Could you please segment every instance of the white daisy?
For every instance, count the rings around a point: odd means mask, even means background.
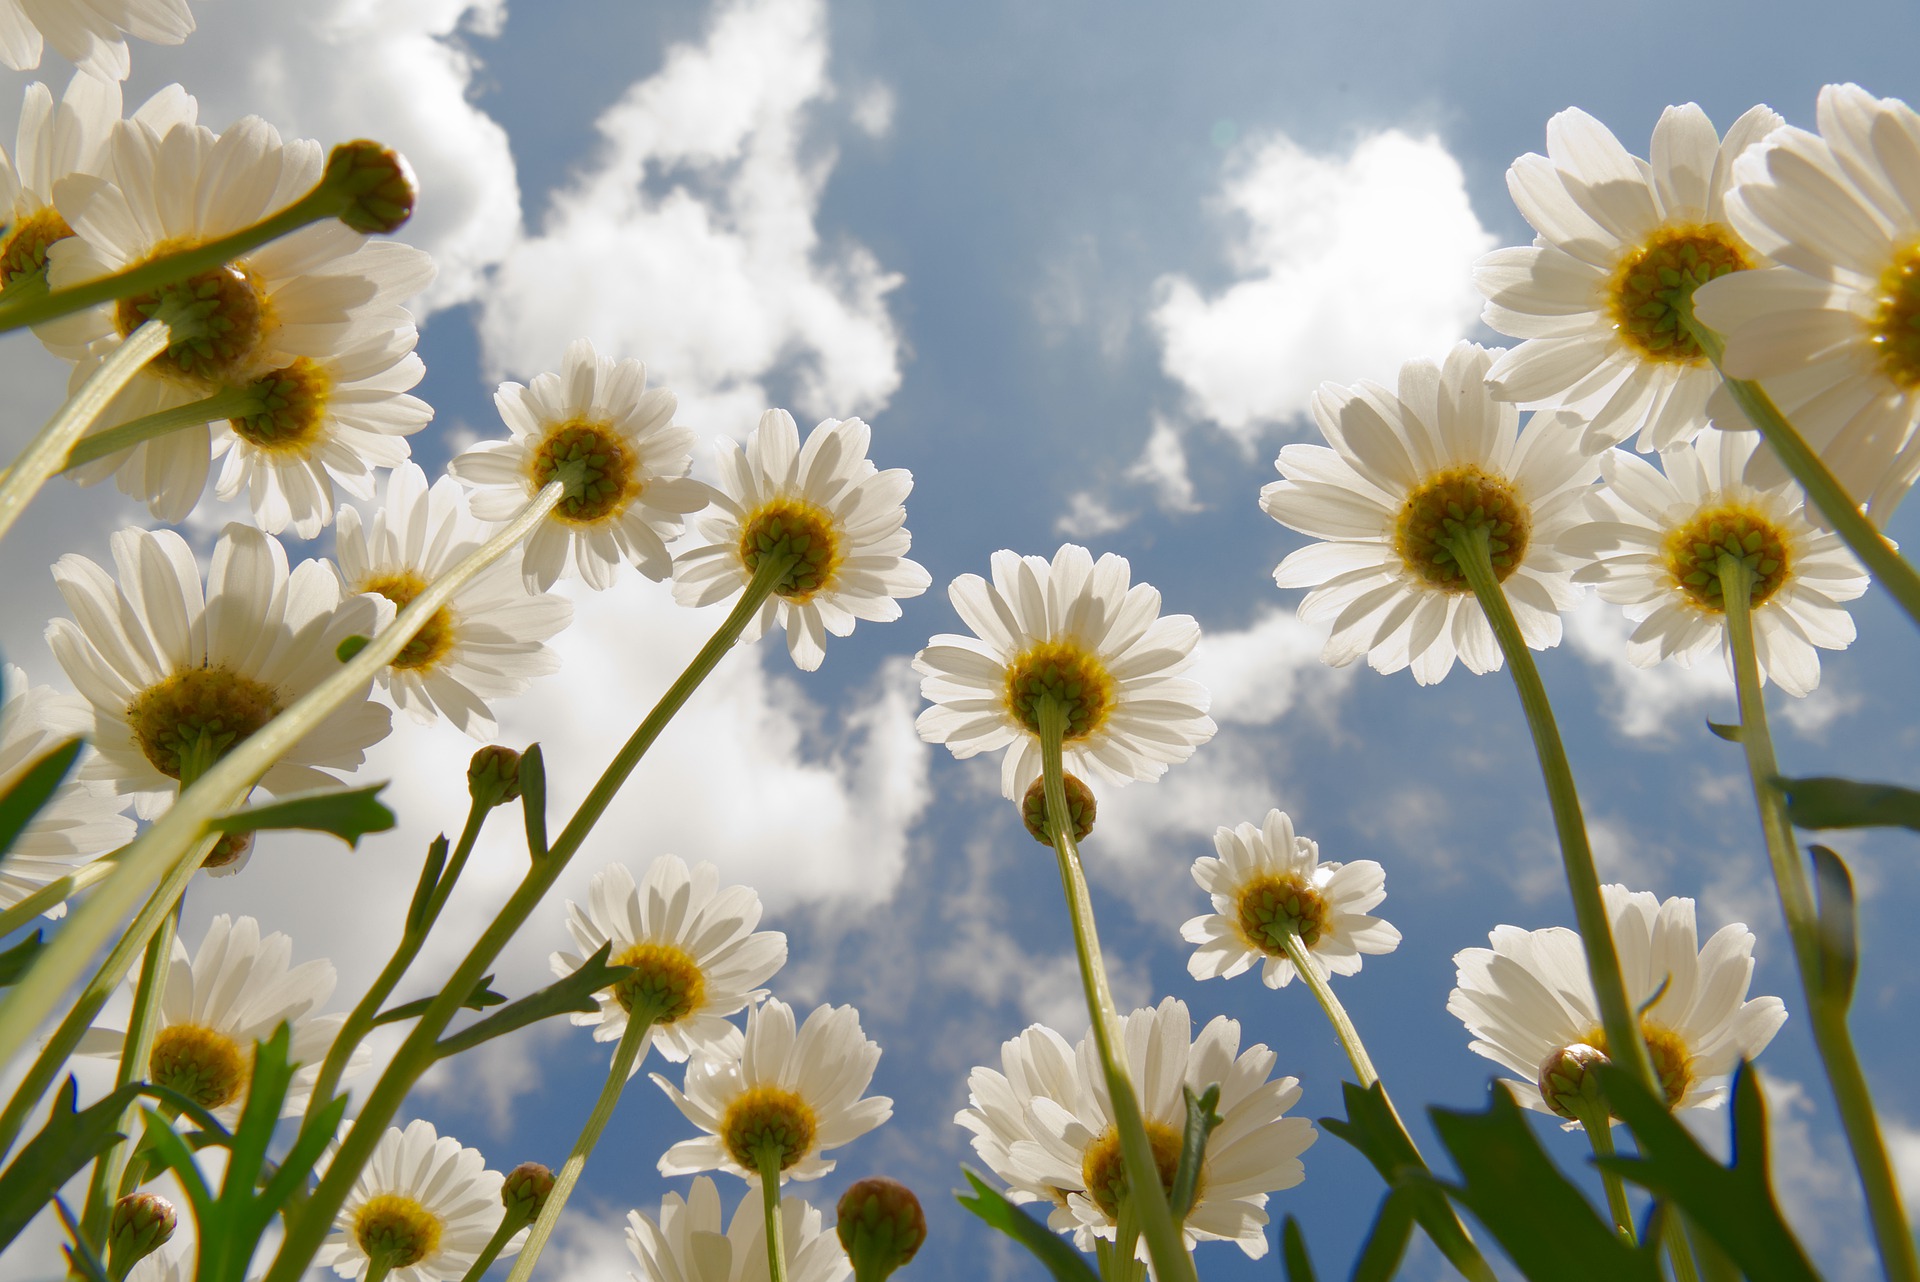
[[[1182,938],[1199,946],[1189,960],[1189,970],[1195,979],[1233,978],[1261,961],[1263,982],[1272,989],[1286,986],[1296,974],[1283,940],[1294,935],[1327,972],[1344,976],[1360,972],[1363,955],[1393,952],[1402,938],[1396,927],[1367,913],[1384,899],[1384,871],[1375,860],[1320,863],[1317,842],[1296,835],[1289,816],[1274,808],[1258,828],[1251,823],[1217,829],[1213,841],[1219,857],[1203,857],[1193,864],[1192,877],[1211,897],[1215,913],[1192,918],[1182,926]]]
[[[668,855],[653,860],[640,887],[624,865],[609,864],[591,878],[585,909],[569,900],[567,928],[579,952],[556,952],[550,957],[553,973],[564,978],[607,942],[613,945],[608,964],[637,967],[636,975],[594,995],[600,1009],[570,1016],[574,1025],[594,1027],[597,1042],[621,1039],[635,1003],[660,1012],[653,1025],[652,1042],[669,1061],[682,1062],[695,1052],[719,1059],[737,1053],[739,1032],[726,1018],[767,996],[761,985],[786,963],[787,943],[782,932],[754,931],[763,910],[757,894],[745,885],[720,888],[718,869],[705,861],[691,869],[679,857]]]
[[[126,35],[157,44],[180,44],[196,28],[186,0],[50,0],[0,0],[0,62],[17,71],[38,68],[44,44],[49,44],[62,57],[100,78],[115,81],[124,80],[131,70]]]
[[[500,1193],[505,1176],[487,1168],[482,1153],[438,1134],[429,1122],[417,1118],[404,1129],[388,1128],[362,1168],[335,1221],[333,1233],[315,1255],[313,1263],[346,1278],[364,1279],[377,1252],[391,1264],[390,1282],[458,1282],[491,1239],[506,1211]],[[504,1254],[516,1254],[525,1238],[524,1231],[508,1241]]]
[[[123,813],[127,803],[105,782],[68,776],[0,858],[0,908],[11,907],[72,870],[133,840],[135,822]],[[85,700],[28,683],[25,672],[10,663],[4,665],[4,703],[0,705],[0,796],[8,793],[33,764],[63,741],[89,732],[93,721]],[[65,903],[48,908],[44,914],[52,919],[65,915]]]
[[[879,470],[867,457],[872,431],[860,418],[821,421],[801,445],[794,418],[784,410],[764,411],[744,449],[731,440],[721,441],[716,458],[722,485],[713,495],[714,513],[701,522],[701,534],[712,542],[681,554],[675,572],[675,597],[684,604],[703,607],[731,596],[746,586],[764,557],[792,552],[799,558],[742,636],[750,642],[773,626],[785,626],[790,655],[801,670],[816,670],[823,660],[827,635],[849,636],[860,618],[883,623],[901,616],[897,599],[921,595],[931,583],[925,568],[904,556],[911,544],[903,503],[913,484],[905,469]]]
[[[635,1282],[765,1282],[769,1275],[761,1193],[750,1186],[729,1220],[724,1222],[719,1193],[711,1177],[695,1178],[686,1197],[670,1192],[663,1198],[658,1222],[636,1210],[628,1214],[627,1243],[642,1269]],[[780,1210],[787,1282],[841,1282],[852,1275],[851,1265],[833,1234],[822,1230],[822,1213],[800,1198],[782,1198]]]
[[[1575,575],[1576,582],[1595,582],[1603,599],[1623,606],[1636,627],[1628,642],[1628,658],[1644,668],[1670,657],[1685,666],[1718,651],[1731,663],[1724,601],[1716,567],[1721,553],[1729,550],[1747,563],[1753,579],[1753,638],[1763,681],[1770,677],[1791,695],[1807,695],[1819,682],[1817,647],[1842,650],[1856,636],[1852,619],[1840,603],[1862,596],[1870,581],[1836,535],[1813,526],[1803,509],[1803,494],[1790,479],[1762,489],[1743,480],[1759,438],[1752,432],[1712,432],[1662,456],[1665,474],[1630,454],[1610,450],[1599,460],[1605,486],[1585,497],[1591,520],[1564,533],[1560,550],[1591,563]]]
[[[644,364],[598,355],[590,342],[579,339],[568,345],[560,372],[537,375],[528,385],[502,383],[494,402],[511,434],[509,440],[480,442],[450,462],[449,473],[473,488],[472,510],[485,521],[509,521],[568,463],[586,463],[585,492],[563,500],[527,541],[523,566],[529,586],[545,592],[562,574],[577,575],[597,591],[612,586],[620,563],[631,562],[649,579],[664,580],[673,566],[665,544],[679,536],[685,515],[706,505],[706,487],[687,478],[694,433],[671,422],[678,402],[670,390],[646,387]]]
[[[558,657],[544,644],[572,621],[572,604],[558,596],[526,590],[515,553],[488,566],[433,615],[378,679],[397,705],[425,724],[442,715],[469,735],[485,740],[496,733],[490,701],[523,693],[534,678],[558,670]],[[407,461],[390,472],[382,505],[368,524],[353,506],[340,509],[335,538],[343,593],[376,593],[401,608],[491,537],[488,528],[469,514],[464,490],[453,478],[442,477],[429,488],[420,467]]]
[[[180,1092],[233,1126],[245,1105],[256,1043],[270,1039],[283,1022],[291,1025],[290,1059],[301,1066],[293,1078],[281,1116],[304,1114],[322,1063],[346,1016],[312,1014],[331,997],[338,976],[332,963],[322,958],[291,967],[292,941],[279,932],[263,936],[254,917],[215,916],[192,958],[177,937],[163,985],[147,1079]],[[85,1033],[77,1053],[119,1058],[124,1037],[123,1030],[98,1027]],[[349,1075],[366,1068],[371,1054],[360,1046],[347,1066]]]
[[[1518,207],[1538,233],[1532,246],[1502,249],[1480,260],[1474,278],[1489,300],[1483,318],[1494,330],[1526,341],[1499,356],[1488,377],[1498,396],[1530,408],[1570,407],[1589,419],[1595,444],[1612,445],[1638,431],[1641,450],[1668,449],[1696,433],[1719,375],[1680,323],[1675,303],[1705,280],[1764,264],[1764,259],[1728,225],[1724,202],[1735,158],[1781,122],[1776,112],[1757,106],[1738,118],[1723,141],[1697,104],[1666,108],[1653,132],[1649,162],[1632,157],[1605,126],[1578,108],[1557,113],[1547,125],[1548,156],[1524,155],[1508,170],[1508,186]]]
[[[1631,1007],[1640,1012],[1641,1028],[1669,1108],[1716,1108],[1727,1097],[1726,1079],[1741,1059],[1756,1058],[1784,1022],[1787,1011],[1778,997],[1744,998],[1753,968],[1754,935],[1742,924],[1729,924],[1698,946],[1694,900],[1678,897],[1660,901],[1652,894],[1609,884],[1601,888]],[[1456,954],[1457,982],[1447,1006],[1474,1036],[1469,1048],[1519,1075],[1519,1080],[1503,1079],[1518,1101],[1531,1109],[1567,1114],[1547,1105],[1538,1083],[1544,1066],[1568,1047],[1583,1044],[1605,1052],[1606,1045],[1579,935],[1565,927],[1530,931],[1502,925],[1489,934],[1493,949],[1468,949]]]
[[[1528,646],[1538,649],[1557,645],[1563,631],[1559,614],[1579,599],[1570,579],[1574,564],[1554,547],[1559,533],[1583,516],[1577,496],[1593,481],[1598,468],[1565,417],[1542,413],[1520,430],[1516,408],[1493,399],[1484,381],[1494,353],[1461,342],[1439,367],[1422,358],[1402,365],[1397,392],[1367,381],[1348,389],[1326,383],[1314,396],[1312,414],[1333,448],[1303,444],[1284,446],[1275,463],[1283,478],[1261,490],[1261,507],[1278,522],[1320,540],[1287,556],[1274,573],[1280,588],[1310,587],[1298,610],[1302,620],[1333,625],[1322,658],[1340,667],[1362,656],[1384,674],[1410,667],[1419,684],[1444,679],[1457,658],[1476,674],[1499,669],[1503,660],[1488,622],[1452,552],[1452,539],[1486,530],[1495,571]]]
[[[658,1074],[651,1075],[685,1116],[708,1134],[672,1145],[657,1163],[662,1174],[675,1175],[722,1169],[756,1181],[762,1158],[777,1164],[781,1181],[818,1179],[835,1168],[820,1154],[858,1138],[892,1116],[891,1098],[864,1095],[882,1051],[863,1035],[855,1008],[820,1005],[797,1030],[793,1009],[775,998],[749,1009],[744,1040],[724,1059],[690,1059],[683,1094]]]
[[[1158,1007],[1136,1010],[1124,1019],[1122,1040],[1164,1190],[1171,1192],[1185,1131],[1184,1086],[1198,1092],[1219,1083],[1221,1124],[1209,1141],[1184,1231],[1188,1247],[1202,1240],[1233,1240],[1252,1259],[1266,1254],[1267,1194],[1299,1184],[1305,1174],[1299,1157],[1318,1137],[1309,1121],[1281,1116],[1301,1095],[1296,1078],[1267,1080],[1277,1056],[1263,1044],[1240,1051],[1240,1024],[1217,1016],[1194,1039],[1186,1004],[1168,997]],[[1072,1053],[1058,1033],[1037,1024],[1001,1048],[1005,1074],[980,1066],[969,1076],[970,1108],[956,1115],[956,1122],[974,1133],[974,1150],[1009,1187],[1010,1201],[1051,1203],[1050,1228],[1072,1234],[1080,1250],[1092,1251],[1094,1237],[1112,1240],[1125,1181],[1118,1132],[1111,1117],[1104,1077],[1090,1033]],[[1138,1258],[1148,1259],[1143,1240]]]
[[[351,635],[371,635],[392,616],[390,603],[371,595],[342,598],[336,576],[322,561],[306,561],[289,573],[285,550],[275,538],[238,523],[227,526],[215,546],[204,592],[198,565],[185,540],[171,531],[122,530],[110,540],[119,580],[77,553],[62,556],[52,571],[74,619],[49,622],[46,638],[70,680],[92,706],[94,758],[83,770],[83,777],[111,779],[120,793],[132,793],[141,819],[157,818],[175,793],[183,770],[203,769],[338,669],[337,645]],[[388,734],[390,717],[385,706],[365,700],[343,704],[265,772],[260,785],[280,796],[337,784],[318,768],[351,770],[363,762],[365,749]]]
[[[1734,378],[1763,379],[1774,400],[1841,482],[1882,525],[1920,472],[1920,448],[1912,439],[1920,413],[1920,178],[1920,115],[1899,99],[1878,99],[1851,84],[1823,87],[1817,104],[1818,133],[1781,127],[1737,163],[1726,209],[1736,230],[1781,266],[1716,282],[1696,296],[1697,315],[1727,339],[1724,368]],[[1754,483],[1770,487],[1786,474],[1768,448],[1755,457]],[[1744,427],[1745,419],[1723,398],[1712,407],[1718,421]]]
[[[992,583],[972,574],[956,577],[948,591],[955,610],[975,635],[939,634],[914,659],[923,697],[933,704],[916,719],[922,739],[947,745],[958,759],[1006,747],[1002,765],[1003,796],[1017,800],[1041,773],[1040,700],[1054,696],[1065,705],[1064,770],[1115,783],[1159,778],[1169,765],[1185,761],[1216,732],[1205,687],[1177,675],[1189,667],[1200,629],[1191,615],[1160,615],[1161,594],[1148,584],[1131,585],[1128,561],[1110,553],[1095,562],[1087,549],[1068,543],[1048,560],[1002,550],[992,555]]]

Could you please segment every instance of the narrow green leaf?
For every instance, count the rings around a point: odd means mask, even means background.
[[[505,1003],[509,999],[489,987],[494,977],[490,973],[477,981],[472,991],[462,1005],[464,1009],[482,1010]],[[418,1018],[435,999],[430,997],[408,1002],[381,1012],[372,1020],[375,1026]]]
[[[15,945],[0,953],[0,987],[8,986],[17,982],[45,946],[42,931],[36,929],[32,934],[23,938]]]
[[[0,1250],[10,1243],[41,1208],[49,1202],[64,1183],[112,1145],[124,1138],[117,1125],[125,1110],[141,1092],[138,1084],[125,1085],[84,1109],[77,1109],[77,1079],[70,1076],[60,1089],[46,1125],[20,1149],[0,1177]]]
[[[1474,1276],[1474,1269],[1484,1269],[1484,1261],[1460,1225],[1393,1110],[1380,1084],[1364,1090],[1354,1083],[1343,1083],[1343,1096],[1348,1118],[1320,1118],[1322,1127],[1361,1152],[1377,1170],[1390,1189],[1406,1187],[1411,1191],[1413,1216],[1444,1256],[1466,1276]]]
[[[1772,782],[1786,795],[1790,818],[1797,827],[1812,829],[1871,827],[1902,827],[1920,832],[1920,791],[1890,784],[1872,784],[1834,777],[1777,778]]]
[[[527,996],[507,1004],[499,1010],[437,1043],[435,1051],[436,1058],[445,1058],[549,1017],[572,1012],[590,1012],[598,1008],[592,995],[633,973],[633,967],[605,965],[612,946],[610,941],[603,945],[573,973]]]
[[[160,1168],[173,1172],[189,1199],[197,1232],[203,1238],[217,1238],[225,1229],[225,1220],[190,1148],[161,1114],[144,1106],[141,1110],[144,1128],[141,1147],[155,1154]]]
[[[1289,1213],[1284,1222],[1282,1232],[1282,1257],[1287,1282],[1317,1282],[1317,1278],[1303,1235],[1296,1218]]]
[[[250,1199],[259,1179],[296,1068],[290,1060],[291,1025],[283,1020],[267,1040],[254,1042],[253,1062],[245,1102],[234,1132],[220,1199],[230,1210]]]
[[[1716,723],[1709,719],[1706,723],[1711,733],[1724,740],[1731,742],[1738,743],[1742,741],[1742,727],[1738,724],[1730,724]]]
[[[106,1265],[86,1239],[65,1200],[57,1196],[53,1200],[53,1205],[68,1238],[62,1249],[69,1263],[69,1277],[84,1279],[88,1282],[111,1282]]]
[[[449,851],[449,841],[443,832],[432,841],[407,912],[405,929],[410,933],[416,933],[424,927],[426,911],[435,891]]]
[[[1011,1238],[1031,1253],[1057,1282],[1099,1282],[1096,1273],[1079,1252],[1039,1221],[1010,1202],[970,1168],[963,1166],[962,1171],[973,1190],[973,1197],[956,1190],[956,1201],[991,1227]]]
[[[549,849],[546,819],[546,799],[543,755],[539,744],[530,744],[522,754],[519,766],[519,779],[529,855],[536,862],[546,856]]]
[[[0,800],[0,853],[10,850],[19,834],[47,803],[66,776],[84,745],[84,740],[76,737],[63,742],[34,762],[15,782]]]
[[[1209,1135],[1223,1120],[1216,1111],[1220,1096],[1220,1086],[1212,1083],[1202,1095],[1196,1096],[1191,1087],[1183,1087],[1186,1115],[1183,1143],[1169,1200],[1170,1209],[1176,1221],[1183,1221],[1192,1208]]]
[[[1415,1223],[1414,1213],[1415,1197],[1411,1188],[1404,1187],[1391,1191],[1383,1198],[1354,1271],[1352,1282],[1387,1282],[1395,1275],[1407,1249]]]
[[[1855,895],[1850,873],[1840,855],[1825,846],[1813,845],[1810,849],[1814,865],[1817,906],[1816,936],[1819,956],[1819,982],[1824,997],[1843,1013],[1850,1006],[1858,970]]]
[[[348,663],[364,649],[370,642],[370,638],[363,635],[355,634],[343,639],[336,648],[336,659],[343,664]]]
[[[388,785],[384,782],[357,788],[319,791],[294,796],[282,800],[218,815],[208,821],[208,829],[225,833],[241,833],[262,830],[300,829],[331,833],[356,848],[361,835],[393,829],[397,820],[393,812],[375,798]]]

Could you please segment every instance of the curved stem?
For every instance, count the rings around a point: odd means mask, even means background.
[[[512,1238],[526,1226],[525,1215],[517,1216],[510,1212],[502,1218],[491,1238],[462,1277],[461,1282],[480,1282]]]
[[[116,1073],[115,1089],[149,1078],[151,1054],[180,914],[180,903],[176,902],[172,911],[166,914],[145,949]],[[81,1222],[82,1237],[97,1250],[104,1249],[110,1218],[127,1162],[128,1141],[123,1139],[111,1145],[96,1158]],[[130,1135],[135,1129],[123,1119],[121,1130]],[[127,1111],[137,1119],[138,1105]]]
[[[1676,1282],[1700,1282],[1688,1236],[1688,1231],[1679,1208],[1669,1203],[1662,1231],[1663,1242],[1668,1254]]]
[[[114,453],[185,428],[195,427],[217,420],[242,418],[262,412],[265,402],[252,386],[224,388],[210,396],[172,409],[157,411],[80,439],[72,446],[59,470],[65,472]]]
[[[122,847],[76,868],[35,891],[0,914],[0,938],[30,923],[42,913],[66,901],[110,875],[114,864],[126,848]]]
[[[768,1258],[768,1274],[770,1282],[786,1282],[787,1275],[781,1205],[779,1154],[777,1149],[766,1147],[760,1149],[758,1165],[762,1192],[765,1242]]]
[[[1621,1175],[1602,1165],[1600,1172],[1610,1213],[1617,1233],[1625,1243],[1634,1244],[1637,1238],[1630,1207]],[[1616,1151],[1611,1134],[1611,1119],[1604,1105],[1590,1100],[1584,1107],[1578,1106],[1577,1118],[1597,1159],[1613,1157]]]

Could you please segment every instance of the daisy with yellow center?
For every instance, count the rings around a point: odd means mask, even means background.
[[[774,627],[785,627],[790,654],[799,669],[813,671],[824,659],[827,635],[849,636],[860,619],[883,623],[900,617],[898,599],[920,595],[931,582],[924,568],[906,557],[912,538],[904,526],[904,501],[912,487],[912,475],[904,469],[879,470],[868,457],[872,431],[861,419],[822,420],[801,443],[794,418],[784,410],[767,410],[743,448],[728,439],[719,444],[716,457],[720,483],[700,533],[710,542],[681,554],[675,569],[675,598],[685,605],[703,606],[727,599],[750,584],[765,559],[778,558],[787,566],[742,638],[750,642]]]
[[[762,1210],[751,1190],[740,1200],[731,1218],[724,1217],[719,1191],[711,1177],[696,1177],[687,1194],[669,1193],[662,1200],[658,1221],[636,1210],[627,1216],[626,1244],[640,1265],[639,1282],[766,1282],[770,1275]],[[821,1212],[799,1198],[786,1198],[780,1208],[786,1282],[844,1282],[854,1270],[834,1234],[823,1229]]]
[[[487,1246],[506,1211],[500,1195],[505,1176],[487,1168],[482,1153],[441,1135],[423,1118],[402,1129],[390,1128],[375,1147],[335,1220],[334,1230],[313,1261],[349,1279],[365,1279],[376,1270],[391,1282],[458,1282]],[[517,1253],[523,1234],[510,1238],[504,1253]]]
[[[1724,202],[1736,157],[1781,122],[1771,109],[1756,106],[1736,120],[1723,141],[1697,104],[1666,108],[1654,130],[1648,162],[1632,156],[1603,124],[1576,108],[1558,113],[1547,125],[1547,155],[1523,155],[1508,171],[1508,189],[1537,234],[1533,245],[1498,250],[1476,265],[1475,280],[1488,299],[1484,319],[1494,330],[1525,341],[1500,355],[1488,375],[1497,395],[1528,408],[1569,408],[1588,420],[1596,445],[1612,445],[1638,433],[1641,450],[1666,450],[1697,433],[1718,376],[1679,318],[1686,299],[1705,282],[1763,265],[1765,260],[1729,224]]]

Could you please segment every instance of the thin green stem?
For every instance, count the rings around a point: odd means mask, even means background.
[[[1669,1204],[1662,1231],[1662,1238],[1675,1278],[1675,1282],[1700,1282],[1685,1224],[1679,1208]]]
[[[116,1072],[115,1089],[149,1078],[149,1063],[178,925],[179,903],[164,917],[144,952]],[[81,1222],[82,1237],[97,1250],[104,1248],[112,1210],[127,1163],[128,1141],[122,1140],[110,1146],[96,1158]],[[121,1131],[130,1135],[136,1129],[123,1119]],[[137,1118],[137,1105],[128,1113]]]
[[[1752,576],[1743,560],[1722,553],[1718,564],[1741,719],[1740,735],[1761,820],[1762,829],[1807,1006],[1816,1047],[1822,1059],[1864,1193],[1875,1238],[1887,1277],[1895,1282],[1920,1282],[1920,1263],[1844,1010],[1826,1000],[1821,982],[1817,914],[1810,878],[1794,838],[1784,796],[1775,783],[1778,771],[1768,725],[1753,632],[1751,606]]]
[[[461,1282],[480,1282],[512,1238],[526,1226],[525,1214],[517,1215],[510,1212],[504,1216],[486,1245],[462,1277]]]
[[[376,1258],[369,1260],[369,1267],[364,1282],[383,1282],[392,1270],[394,1263],[392,1255],[387,1252],[383,1252]]]
[[[40,888],[0,914],[0,939],[29,924],[42,913],[66,901],[109,876],[113,870],[113,865],[126,848],[122,848],[83,865]]]
[[[771,1282],[786,1282],[787,1274],[781,1206],[780,1151],[768,1145],[760,1149],[757,1163],[763,1197],[764,1236],[768,1259],[768,1275]]]
[[[202,399],[182,406],[141,416],[102,432],[83,437],[72,446],[59,470],[65,472],[132,446],[181,430],[218,420],[244,418],[261,412],[265,405],[264,398],[250,385],[245,387],[229,387]]]
[[[1603,1103],[1591,1100],[1583,1106],[1572,1105],[1571,1099],[1562,1102],[1578,1109],[1577,1116],[1596,1158],[1611,1158],[1616,1152],[1611,1131],[1612,1121]],[[1609,1209],[1616,1231],[1623,1241],[1633,1245],[1637,1238],[1623,1180],[1616,1172],[1602,1166],[1600,1172]]]

